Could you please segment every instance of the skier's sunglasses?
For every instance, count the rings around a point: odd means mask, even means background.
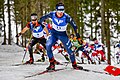
[[[36,21],[37,20],[37,16],[35,15],[33,16],[31,16],[31,21]]]
[[[64,13],[64,9],[57,9],[59,10],[55,10],[60,13],[62,13],[60,12]]]

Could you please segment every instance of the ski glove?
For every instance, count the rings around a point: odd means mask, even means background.
[[[18,33],[15,37],[19,37],[21,34],[22,33]]]

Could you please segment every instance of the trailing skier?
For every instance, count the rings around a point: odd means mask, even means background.
[[[30,58],[27,62],[26,60],[26,64],[33,64],[34,63],[33,52],[33,46],[38,43],[42,44],[44,47],[45,49],[46,47],[45,43],[46,45],[46,39],[45,39],[43,31],[45,31],[48,37],[49,33],[46,27],[44,27],[46,26],[41,23],[38,23],[37,16],[37,14],[35,13],[31,14],[31,15],[31,21],[27,23],[26,27],[24,28],[23,29],[21,32],[16,35],[16,37],[18,37],[23,34],[28,30],[30,29],[32,33],[32,38],[29,45],[28,44],[28,49],[30,56]]]
[[[79,53],[77,52],[82,51],[82,54],[86,56],[88,60],[88,63],[92,63],[93,65],[93,62],[89,55],[87,50],[86,49],[88,45],[87,44],[87,43],[82,40],[79,39],[78,41],[75,36],[73,35],[75,34],[71,34],[70,37],[71,43],[72,41],[72,47],[75,49],[72,49],[76,51],[75,52],[76,56],[79,56]],[[84,62],[84,60],[82,55],[81,58],[83,64]]]

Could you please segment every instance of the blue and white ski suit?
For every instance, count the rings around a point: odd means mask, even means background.
[[[33,51],[32,47],[37,43],[39,43],[43,45],[44,47],[45,48],[46,48],[46,44],[45,46],[46,42],[46,38],[45,40],[43,30],[44,26],[42,26],[39,24],[35,27],[34,28],[35,24],[34,26],[32,22],[28,22],[27,27],[30,28],[30,29],[32,33],[32,38],[29,44],[28,48],[30,56],[30,58],[33,58]]]
[[[59,19],[56,15],[56,11],[53,11],[41,17],[39,21],[37,22],[41,23],[46,19],[51,18],[52,22],[52,26],[51,35],[47,41],[46,44],[47,56],[48,54],[49,59],[52,59],[54,57],[52,51],[52,47],[58,39],[62,42],[65,48],[70,56],[71,62],[74,63],[75,61],[75,56],[72,50],[71,49],[71,45],[72,47],[71,42],[68,37],[66,33],[67,25],[69,22],[70,24],[74,29],[75,33],[77,32],[76,29],[77,31],[77,27],[73,20],[68,14],[64,13],[65,14],[61,17]]]

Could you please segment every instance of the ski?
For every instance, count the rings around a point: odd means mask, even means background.
[[[66,70],[68,68],[64,68],[60,69],[50,70],[51,71],[47,70],[43,71],[39,73],[28,76],[25,76],[25,78],[28,78],[33,77],[39,75],[47,74],[48,73],[55,72],[63,70]],[[98,71],[86,69],[82,69],[79,71],[92,72],[101,74],[105,74],[110,75],[109,73],[105,72]],[[77,69],[69,68],[72,70],[76,70]]]
[[[25,76],[25,78],[28,78],[33,77],[39,75],[47,74],[48,73],[60,71],[66,69],[64,68],[60,69],[50,70],[46,70],[39,73],[28,76]]]
[[[85,69],[84,68],[80,71],[92,72],[101,74],[105,74],[110,75],[109,73],[100,71],[93,70]],[[49,72],[55,72],[61,70],[65,70],[63,69],[55,69],[57,70],[49,71],[46,70],[40,73],[30,76],[30,77],[43,74]],[[13,66],[28,65],[38,65],[36,63],[32,64],[27,64],[23,63],[19,64],[20,63],[12,65]],[[62,62],[59,64],[56,65],[63,65],[67,66],[69,63],[70,62]],[[76,69],[70,68],[74,70]]]
[[[39,65],[37,63],[39,62],[37,62],[32,64],[20,63],[14,64],[11,66],[15,66],[26,65]],[[55,65],[68,65],[70,63],[68,62],[61,62],[58,64]]]
[[[82,69],[82,71],[91,72],[102,74],[104,74],[111,75],[109,73],[105,72],[98,71],[94,70],[84,69]]]
[[[26,65],[38,65],[35,63],[31,64],[21,63],[16,63],[18,64],[14,64],[11,66],[15,66]]]

